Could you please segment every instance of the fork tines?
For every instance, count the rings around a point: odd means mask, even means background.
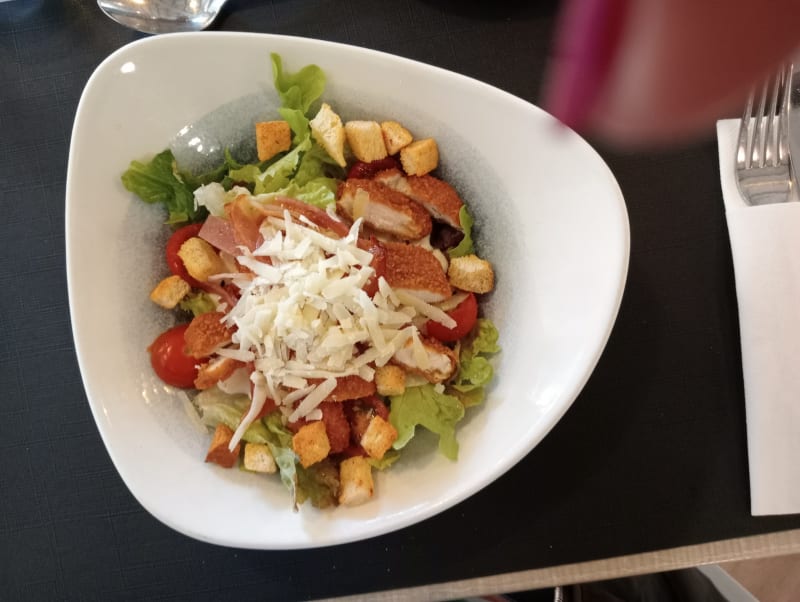
[[[791,85],[792,65],[783,67],[774,75],[766,80],[760,90],[754,90],[749,96],[740,126],[736,157],[737,182],[746,201],[751,204],[761,204],[787,201],[791,190],[791,180],[789,168],[788,129],[789,98]]]

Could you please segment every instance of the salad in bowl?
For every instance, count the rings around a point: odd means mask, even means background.
[[[254,123],[256,157],[238,157],[226,148],[223,163],[208,172],[196,173],[179,164],[169,149],[146,161],[132,161],[121,182],[145,202],[163,205],[166,215],[165,276],[150,292],[151,301],[174,314],[176,324],[161,332],[148,347],[152,368],[165,384],[185,390],[198,417],[210,432],[205,462],[260,474],[275,474],[287,488],[294,509],[307,500],[318,508],[361,505],[376,495],[373,471],[391,470],[420,427],[437,435],[439,452],[454,462],[458,458],[457,425],[471,407],[480,405],[493,376],[491,357],[499,351],[497,328],[480,311],[480,299],[495,287],[492,263],[478,256],[472,238],[473,217],[456,189],[437,175],[440,149],[435,139],[409,130],[399,120],[343,119],[324,99],[325,73],[314,64],[292,73],[284,69],[280,55],[271,54],[273,82],[281,103],[272,119]]]

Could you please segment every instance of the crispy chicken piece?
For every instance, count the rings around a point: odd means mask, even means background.
[[[462,230],[459,215],[463,202],[456,191],[450,184],[431,175],[413,176],[406,176],[397,168],[380,171],[373,179],[393,189],[406,195],[413,200],[419,203],[436,219],[444,222],[457,229]]]
[[[389,285],[396,290],[402,290],[414,295],[427,303],[435,303],[440,302],[452,296],[452,290],[442,266],[432,251],[419,246],[402,243],[387,242],[383,244],[386,249],[386,257],[384,277]]]
[[[219,321],[225,316],[222,312],[208,312],[197,316],[192,320],[184,334],[187,354],[199,359],[210,355],[217,347],[230,341],[232,336],[232,331]]]
[[[405,240],[416,240],[430,233],[432,228],[431,217],[422,206],[408,197],[378,182],[370,180],[351,178],[340,184],[337,196],[337,209],[353,221],[362,216],[365,223],[376,231],[386,233]]]
[[[404,347],[396,352],[393,357],[393,361],[403,367],[406,371],[420,375],[433,384],[446,381],[454,374],[457,367],[457,358],[454,351],[435,339],[427,337],[420,337],[420,349],[415,349],[416,345],[413,340],[409,340]]]
[[[197,376],[194,381],[194,385],[197,389],[204,390],[210,388],[219,382],[227,379],[240,367],[244,365],[242,362],[230,358],[218,357],[200,366]]]
[[[366,397],[375,394],[376,390],[376,386],[374,382],[368,381],[356,375],[348,375],[350,376],[338,377],[336,380],[336,386],[324,401],[339,402]],[[323,382],[324,379],[308,379],[309,385],[317,385]]]

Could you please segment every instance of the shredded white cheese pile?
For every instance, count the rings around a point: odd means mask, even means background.
[[[361,219],[356,221],[345,238],[331,239],[315,229],[295,222],[286,211],[283,219],[267,218],[260,230],[265,242],[254,251],[245,250],[236,260],[254,273],[250,274],[223,274],[216,277],[230,279],[241,289],[241,298],[225,317],[224,322],[235,329],[231,345],[218,351],[218,355],[254,363],[255,371],[249,376],[254,386],[250,411],[238,428],[230,445],[234,448],[269,396],[291,421],[322,418],[318,406],[335,389],[337,377],[357,375],[368,381],[374,380],[374,366],[383,366],[410,340],[420,361],[424,363],[427,354],[420,341],[415,323],[430,318],[452,327],[455,323],[443,311],[412,296],[395,293],[383,278],[378,279],[378,292],[371,299],[362,289],[375,270],[369,266],[373,256],[357,246]],[[321,383],[313,384],[307,379],[323,379]]]

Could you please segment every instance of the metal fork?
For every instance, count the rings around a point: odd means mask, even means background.
[[[788,202],[792,197],[793,186],[788,145],[788,117],[792,70],[792,65],[781,68],[777,74],[767,79],[760,91],[754,90],[749,96],[741,122],[736,155],[736,171],[738,188],[744,199],[750,205],[758,205]]]

